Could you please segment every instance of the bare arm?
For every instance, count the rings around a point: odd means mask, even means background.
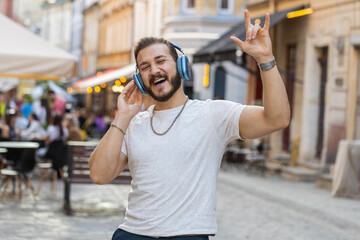
[[[104,184],[113,180],[118,174],[124,170],[127,164],[127,156],[120,152],[124,136],[120,130],[114,127],[111,127],[107,132],[91,155],[89,163],[90,171],[90,177],[95,184]],[[118,98],[117,106],[118,110],[114,120],[114,123],[119,125],[125,132],[132,118],[140,111],[142,103],[142,96],[138,89],[135,87],[135,83],[132,80],[125,88],[122,93]]]
[[[4,124],[2,128],[2,135],[1,137],[8,139],[10,136],[10,130],[9,126],[8,126]]]
[[[257,138],[286,127],[289,123],[290,117],[290,109],[286,90],[279,72],[276,66],[269,70],[261,71],[261,77],[263,84],[263,107],[255,106],[249,106],[245,108],[239,120],[239,133],[242,138]],[[264,27],[262,28],[257,24],[255,25],[251,24],[250,17],[247,10],[244,12],[247,37],[245,42],[235,37],[230,38],[245,52],[254,57],[258,63],[264,63],[273,59],[271,40],[269,35],[270,19],[269,13],[266,14]]]

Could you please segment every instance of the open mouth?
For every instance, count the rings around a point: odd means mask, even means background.
[[[154,85],[158,85],[166,81],[167,80],[163,77],[161,78],[159,78],[154,81]]]

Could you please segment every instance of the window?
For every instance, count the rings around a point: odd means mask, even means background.
[[[233,12],[233,4],[234,0],[218,0],[219,15],[220,14],[232,14]]]
[[[186,7],[189,8],[194,8],[195,6],[195,0],[186,0]]]
[[[223,10],[224,8],[224,10],[228,9],[228,0],[221,0],[221,9]]]
[[[189,14],[194,14],[195,12],[195,0],[182,0],[182,9],[184,13]]]
[[[222,66],[218,66],[215,73],[215,81],[214,92],[214,96],[213,94],[214,99],[225,99],[226,85],[226,74],[225,70]]]

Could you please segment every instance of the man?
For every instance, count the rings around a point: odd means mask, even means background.
[[[0,92],[0,118],[4,119],[6,118],[6,114],[7,106],[6,97],[4,93]]]
[[[48,92],[48,96],[51,104],[52,110],[52,114],[53,116],[58,115],[62,115],[65,113],[65,109],[66,101],[65,99],[61,97],[56,95],[56,94],[53,90],[49,90]]]
[[[270,15],[266,14],[264,28],[251,24],[249,13],[245,10],[245,23],[248,37],[244,43],[236,37],[230,37],[242,50],[253,56],[258,63],[266,63],[260,65],[264,91],[264,107],[243,105],[223,100],[211,101],[188,100],[181,87],[181,81],[176,65],[176,51],[172,45],[164,39],[146,38],[139,41],[135,49],[135,57],[146,91],[156,100],[156,104],[144,112],[139,113],[142,103],[142,97],[134,82],[130,82],[119,97],[117,102],[118,112],[111,127],[90,157],[90,176],[95,183],[102,184],[110,182],[128,165],[133,179],[129,196],[129,204],[126,212],[125,221],[113,235],[113,239],[153,239],[160,238],[201,240],[216,233],[216,179],[224,149],[230,141],[240,138],[257,138],[288,126],[290,113],[285,87],[274,63],[269,33]]]

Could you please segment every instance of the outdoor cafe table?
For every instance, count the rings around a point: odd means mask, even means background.
[[[39,148],[40,144],[36,142],[32,142],[14,141],[0,141],[0,148],[11,149],[25,149],[23,148],[31,149],[35,149]]]
[[[5,149],[7,154],[13,157],[17,158],[18,155],[25,149],[38,149],[40,145],[39,143],[35,142],[16,141],[0,141],[0,149]],[[12,159],[10,160],[15,160],[16,162],[16,159]]]

